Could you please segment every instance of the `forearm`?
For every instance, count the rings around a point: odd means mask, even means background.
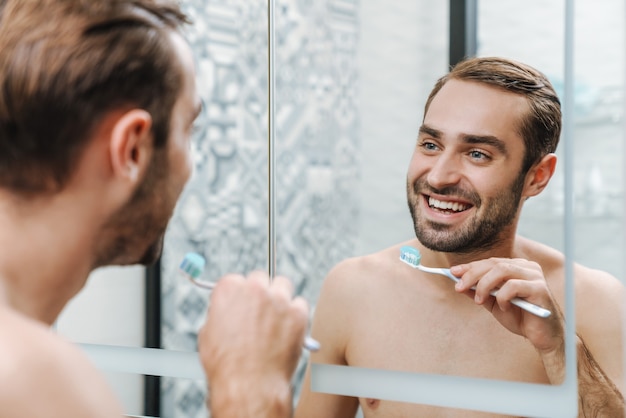
[[[224,385],[217,385],[211,388],[207,404],[213,418],[290,418],[292,414],[292,404],[291,389],[288,383],[273,385],[268,382],[262,382],[258,385],[250,385],[242,386],[229,382]]]
[[[617,418],[625,416],[625,405],[623,396],[615,385],[600,367],[591,354],[580,337],[577,337],[578,374],[579,408],[579,417],[591,418],[600,417],[608,417]]]

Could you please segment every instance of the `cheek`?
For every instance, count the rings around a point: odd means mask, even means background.
[[[173,161],[176,168],[177,175],[185,184],[191,175],[193,164],[191,150],[188,141],[185,141],[183,137],[182,140],[177,142],[176,146],[173,150],[171,158],[171,161]]]
[[[165,180],[167,184],[168,193],[168,199],[175,201],[179,198],[190,176],[191,169],[189,164],[190,159],[184,154],[177,151],[171,152],[169,161],[170,163],[167,177]]]
[[[409,178],[413,178],[419,166],[419,164],[418,159],[419,161],[418,155],[414,152],[411,157],[409,161],[407,172],[407,177]]]
[[[502,175],[499,176],[497,174],[486,177],[481,177],[480,179],[476,179],[473,183],[473,188],[480,197],[483,203],[492,202],[501,198],[503,194],[510,193],[513,187],[513,185],[508,179],[504,180]]]
[[[427,170],[427,162],[417,153],[413,153],[408,166],[407,173],[407,179],[411,182],[415,181],[415,180],[424,175]]]
[[[190,148],[186,145],[182,151],[182,166],[183,166],[181,170],[183,174],[183,179],[185,183],[188,181],[191,175],[193,168],[192,154]]]

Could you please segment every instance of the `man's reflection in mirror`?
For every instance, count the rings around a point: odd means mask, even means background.
[[[312,336],[320,341],[324,349],[312,355],[310,362],[548,384],[561,384],[565,374],[565,320],[564,316],[565,258],[559,251],[521,236],[516,231],[524,201],[543,192],[554,174],[557,161],[555,153],[561,132],[561,105],[553,86],[542,73],[527,65],[502,58],[472,58],[458,64],[450,73],[439,79],[427,100],[424,115],[407,173],[407,200],[414,224],[415,238],[370,255],[349,259],[336,266],[325,279],[312,325]],[[624,287],[610,274],[576,264],[574,270],[580,416],[623,417],[622,327]],[[347,397],[310,392],[310,363],[295,417],[353,417],[360,405],[365,417],[473,417],[487,414],[405,403]],[[401,247],[411,246],[421,254],[420,265],[450,269],[459,282],[420,270],[400,261]],[[510,303],[520,299],[551,311],[545,319]]]

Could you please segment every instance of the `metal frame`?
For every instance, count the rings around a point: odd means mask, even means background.
[[[451,67],[465,58],[475,56],[477,52],[477,31],[478,25],[477,18],[478,0],[449,0],[449,64]]]
[[[145,310],[144,347],[149,348],[161,348],[161,261],[159,257],[156,263],[146,269],[145,278]],[[161,396],[161,381],[160,376],[148,375],[144,375],[144,409],[143,414],[150,416],[160,416],[161,410],[160,406]]]

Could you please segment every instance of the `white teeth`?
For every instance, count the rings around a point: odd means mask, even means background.
[[[440,201],[429,196],[429,206],[439,209],[444,210],[449,210],[453,211],[458,212],[465,210],[470,206],[456,202],[448,202]]]

